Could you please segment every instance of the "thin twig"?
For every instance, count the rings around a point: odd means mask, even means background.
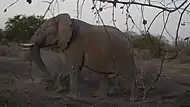
[[[80,19],[82,16],[82,12],[85,1],[86,0],[83,0],[83,1],[80,7]]]
[[[80,0],[77,0],[77,19],[79,19],[79,4]]]
[[[16,1],[7,6],[8,7],[4,9],[4,12],[6,12],[8,8],[9,8],[17,3],[19,0],[16,0]]]
[[[141,13],[142,17],[140,18],[143,20],[140,20],[144,22],[143,23],[144,31],[146,31],[146,24],[144,23],[145,19],[144,14],[144,6],[141,6]],[[145,5],[146,0],[144,2]]]
[[[166,25],[167,25],[169,19],[170,13],[168,13],[166,20],[165,22],[164,13],[163,11],[163,20],[164,26],[160,35],[159,42],[157,43],[160,43],[162,37],[165,29],[166,29]]]
[[[173,3],[175,7],[176,10],[177,7],[175,2],[174,1]],[[180,14],[182,13],[178,10],[180,9],[177,9],[178,13],[180,13]]]
[[[52,7],[53,9],[52,8],[53,12],[52,11],[53,15],[55,13],[55,9],[57,5],[57,10],[59,14],[59,4],[58,0],[56,0],[54,4],[54,7]]]
[[[135,26],[138,30],[141,31],[141,29],[137,25],[131,15],[129,14],[129,17],[134,25],[135,25]],[[129,13],[129,12],[128,12]]]
[[[48,11],[49,11],[52,4],[55,0],[51,0],[51,2],[48,2],[49,4],[43,16],[43,18],[44,18]]]
[[[113,5],[112,16],[112,21],[115,28],[116,26],[115,21],[116,23],[116,21],[114,17],[115,17],[115,7]]]
[[[171,0],[171,2],[167,3],[166,6],[173,4],[173,2],[177,2],[182,0]]]
[[[148,92],[155,84],[157,82],[161,75],[163,70],[163,64],[165,60],[169,58],[165,58],[166,57],[162,58],[161,63],[160,63],[160,70],[159,73],[157,74],[156,78],[151,86],[149,89],[147,89]],[[166,24],[167,24],[170,14],[169,12],[166,19],[166,21],[164,21],[164,26],[161,34],[159,39],[158,46],[157,48],[159,48],[160,41],[163,35],[164,29],[166,29]],[[165,15],[163,14],[163,15]],[[163,19],[164,20],[164,18]],[[164,17],[164,16],[163,16]]]
[[[58,13],[59,15],[59,4],[58,0],[56,0]]]
[[[174,38],[168,30],[169,29],[165,29],[166,32],[172,39],[174,42]]]
[[[95,6],[94,1],[93,3],[94,7],[98,16],[101,21],[106,32],[109,38],[110,36],[110,35],[104,23],[103,19],[102,19],[100,14],[97,8],[96,9],[96,4]]]
[[[159,12],[154,18],[151,22],[148,28],[147,27],[147,31],[149,31],[152,25],[159,15],[164,12],[163,10]]]

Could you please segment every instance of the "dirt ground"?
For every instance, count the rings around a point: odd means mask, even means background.
[[[0,107],[138,107],[190,107],[190,64],[179,64],[176,62],[165,62],[164,65],[163,73],[160,78],[156,84],[154,89],[150,92],[145,100],[141,101],[136,101],[135,103],[130,101],[127,93],[122,93],[121,90],[117,91],[114,93],[110,91],[109,96],[106,100],[95,100],[89,99],[85,101],[73,101],[69,99],[65,96],[67,92],[59,93],[54,92],[45,90],[41,82],[40,81],[42,73],[36,66],[37,65],[33,64],[32,69],[32,76],[34,79],[33,83],[28,75],[28,67],[29,63],[20,59],[16,57],[5,57],[1,56],[0,59]],[[86,69],[82,74],[80,89],[82,95],[86,96],[90,96],[93,91],[98,85],[98,79],[95,74],[89,74]],[[60,71],[64,68],[61,56],[55,53],[45,51],[41,53],[46,64],[52,73]],[[160,61],[155,59],[150,63],[154,63],[158,65]]]

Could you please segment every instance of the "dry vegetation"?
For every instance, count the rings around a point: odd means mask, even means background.
[[[28,52],[27,51],[23,51],[21,48],[20,46],[19,48],[19,45],[15,43],[11,43],[13,44],[5,45],[0,45],[0,56],[9,57],[17,57],[21,59],[21,60],[25,60],[25,61],[30,59],[30,57],[28,53],[27,55]]]
[[[4,87],[0,87],[0,105],[10,107],[15,107],[15,103],[19,107],[25,107],[31,105],[37,107],[50,107],[55,106],[59,107],[63,106],[72,107],[79,107],[77,106],[86,107],[94,106],[99,107],[108,107],[112,106],[123,107],[129,105],[140,105],[144,107],[157,107],[158,105],[161,107],[189,107],[190,97],[189,89],[190,85],[189,80],[190,73],[189,62],[181,64],[178,63],[179,59],[177,57],[177,63],[174,61],[168,62],[166,61],[163,66],[163,72],[160,78],[148,94],[146,99],[142,101],[138,101],[135,103],[128,101],[128,93],[123,90],[119,88],[115,90],[110,91],[109,98],[106,100],[100,101],[87,99],[89,100],[84,101],[73,101],[68,99],[64,97],[66,92],[61,93],[57,93],[45,90],[42,83],[40,82],[41,78],[41,72],[34,63],[32,70],[32,77],[35,79],[32,83],[28,74],[28,62],[23,60],[23,56],[25,56],[27,52],[24,52],[20,50],[19,46],[14,44],[9,46],[1,45],[1,51],[5,53],[0,57],[0,85]],[[151,57],[151,51],[147,49],[140,50],[136,52],[136,64],[142,71],[142,76],[144,77],[145,87],[148,88],[152,85],[152,80],[154,80],[159,72],[160,64],[160,58],[154,59],[156,58]],[[59,72],[63,70],[64,58],[58,53],[50,52],[47,50],[42,52],[43,58],[49,69],[50,69],[51,73],[55,72]],[[81,79],[81,94],[85,96],[90,94],[96,89],[99,82],[96,74],[90,73],[85,68]],[[181,51],[180,55],[184,57],[188,57],[185,51]]]

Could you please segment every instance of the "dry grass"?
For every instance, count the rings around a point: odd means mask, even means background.
[[[31,59],[30,55],[28,51],[24,51],[20,48],[22,47],[18,47],[20,46],[16,44],[12,44],[10,45],[0,45],[0,56],[9,57],[16,57],[21,59],[22,60],[26,61]]]
[[[189,63],[190,63],[190,42],[188,41],[187,41],[182,40],[178,42],[178,47],[180,48],[180,52],[178,57],[179,63],[184,63],[182,64]]]
[[[19,46],[15,44],[16,45],[9,45],[11,46],[7,45],[0,45],[0,54],[1,56],[5,56],[12,57],[19,56],[19,54],[20,50],[21,50]]]
[[[152,58],[152,54],[150,50],[148,49],[139,49],[135,48],[134,53],[135,59],[138,60],[151,60]]]

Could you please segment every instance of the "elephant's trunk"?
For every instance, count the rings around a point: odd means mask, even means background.
[[[43,72],[46,74],[48,75],[46,76],[51,76],[51,75],[43,61],[40,53],[40,47],[38,45],[34,45],[31,49],[31,54],[32,58],[36,64],[42,71]]]
[[[40,51],[40,46],[35,44],[30,43],[26,44],[21,44],[21,46],[22,46],[24,50],[30,50],[30,56],[31,56],[33,61],[35,62],[39,69],[40,67],[41,71],[45,73],[46,75],[46,77],[47,75],[49,79],[52,79],[52,77],[48,69],[44,63],[41,56]]]

